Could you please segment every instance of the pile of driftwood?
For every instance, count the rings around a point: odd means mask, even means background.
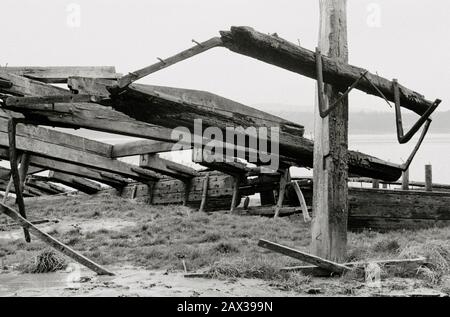
[[[23,226],[28,239],[28,230],[60,250],[100,273],[110,273],[42,232],[26,219],[23,196],[51,195],[64,193],[67,187],[92,195],[108,187],[113,191],[133,198],[144,197],[152,204],[182,203],[205,209],[226,209],[234,210],[244,196],[260,193],[263,205],[270,205],[271,214],[278,217],[284,213],[290,186],[295,193],[298,205],[305,221],[309,221],[308,205],[300,184],[290,179],[289,167],[313,167],[313,142],[304,137],[304,126],[207,92],[134,83],[144,77],[213,48],[222,47],[308,77],[341,87],[351,87],[372,94],[382,94],[388,100],[396,102],[420,115],[429,113],[434,104],[421,95],[394,82],[351,65],[339,63],[325,56],[321,60],[322,73],[318,77],[316,53],[275,36],[260,33],[248,27],[234,27],[229,31],[221,32],[221,36],[202,43],[195,42],[195,46],[147,67],[122,76],[116,72],[114,67],[6,67],[0,69],[0,159],[10,161],[10,169],[0,168],[0,191],[16,193],[19,212],[1,203],[0,210]],[[208,169],[202,171],[162,158],[158,154],[175,150],[174,144],[181,144],[185,150],[207,145],[213,140],[203,134],[208,127],[216,127],[225,133],[228,127],[244,127],[238,136],[246,140],[245,146],[236,141],[214,140],[216,145],[227,150],[230,159],[212,162],[204,158],[194,160]],[[400,179],[403,167],[359,152],[349,151],[348,156],[349,171],[352,175],[391,182]],[[267,136],[258,136],[258,142],[271,142],[279,148],[279,167],[267,173],[263,160],[254,161],[257,167],[251,167],[234,157],[243,152],[245,160],[253,155],[260,158],[266,150],[249,146],[248,138],[254,137],[247,128],[253,127],[279,128],[279,139],[272,140]],[[123,144],[111,145],[46,127],[81,128],[139,138],[143,140]],[[117,158],[140,156],[139,166],[126,163]],[[173,135],[173,129],[183,127],[184,134]],[[196,131],[195,121],[202,120],[202,131]],[[358,81],[363,72],[368,81]],[[49,171],[47,176],[35,175],[44,171]],[[67,84],[65,88],[54,84]]]

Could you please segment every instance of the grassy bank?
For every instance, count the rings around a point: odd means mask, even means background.
[[[182,271],[184,261],[189,272],[208,271],[218,278],[259,278],[270,281],[274,286],[301,291],[314,285],[310,278],[297,273],[280,274],[278,268],[299,265],[299,261],[267,251],[257,246],[258,239],[265,239],[306,251],[310,241],[309,225],[304,223],[301,216],[275,220],[268,218],[249,216],[235,216],[221,212],[202,214],[181,206],[152,206],[111,196],[75,196],[36,200],[27,204],[30,217],[62,220],[59,225],[46,227],[48,232],[73,248],[103,265],[113,266],[132,265],[152,270]],[[420,255],[429,257],[432,265],[411,277],[417,278],[418,283],[441,290],[447,287],[443,282],[450,271],[450,231],[447,227],[416,231],[400,231],[381,234],[375,232],[349,233],[349,261],[416,257]],[[0,259],[4,267],[20,267],[47,247],[36,239],[28,245],[22,238],[12,239],[4,235],[0,240]],[[355,285],[351,277],[340,277],[340,292],[344,294]],[[0,224],[6,219],[1,215]]]

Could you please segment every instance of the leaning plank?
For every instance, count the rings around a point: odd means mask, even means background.
[[[80,254],[64,244],[39,229],[34,225],[20,215],[13,209],[2,203],[0,203],[0,210],[6,215],[12,218],[15,222],[19,223],[22,227],[27,228],[31,233],[45,242],[57,250],[100,275],[114,275],[113,273],[108,271],[104,268]]]
[[[12,67],[8,66],[0,69],[0,73],[7,73],[25,77],[47,83],[66,83],[69,77],[76,76],[110,79],[117,79],[120,75],[115,72],[115,67],[111,66],[70,66],[42,67],[32,66],[20,67],[22,66]]]
[[[295,191],[297,195],[300,205],[302,209],[303,219],[304,217],[304,222],[311,222],[311,218],[309,214],[307,205],[302,191],[298,182],[299,181],[294,180],[292,183]]]
[[[222,31],[221,34],[224,46],[233,51],[300,74],[317,80],[315,68],[315,53],[276,36],[260,33],[249,27],[232,27],[230,31]],[[324,55],[323,60],[323,78],[324,82],[339,87],[349,87],[359,78],[364,71],[364,69],[337,61]],[[424,114],[428,108],[432,105],[431,101],[425,99],[424,96],[403,86],[400,86],[400,92],[401,106],[411,110],[420,115]],[[393,82],[377,75],[371,73],[367,73],[367,77],[389,100],[395,102],[394,97]],[[363,80],[355,88],[372,95],[380,95],[369,82]]]
[[[283,254],[300,260],[306,262],[313,264],[321,268],[329,271],[334,273],[341,274],[347,271],[351,271],[350,267],[343,265],[312,255],[290,248],[268,241],[264,240],[259,240],[258,246],[271,250],[275,252]]]
[[[148,75],[174,64],[192,57],[215,47],[222,45],[222,41],[219,37],[215,37],[199,44],[191,48],[159,62],[139,70],[135,71],[124,76],[120,78],[118,85],[120,89],[127,86],[133,82]]]
[[[9,88],[0,86],[0,91],[2,92],[20,96],[39,96],[62,95],[70,95],[71,93],[69,90],[62,88],[50,85],[34,80],[29,79],[25,77],[12,74],[8,73],[0,72],[0,79],[7,81],[12,85]]]

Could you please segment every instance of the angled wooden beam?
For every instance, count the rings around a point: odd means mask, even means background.
[[[317,79],[317,75],[315,69],[315,53],[298,45],[285,40],[277,36],[260,33],[249,27],[232,27],[230,31],[224,31],[220,32],[222,37],[223,45],[232,51],[236,52],[311,78]],[[339,61],[331,57],[323,56],[323,78],[324,82],[338,87],[349,87],[357,80],[365,70],[361,68]],[[394,102],[394,90],[392,81],[372,73],[367,73],[366,76],[370,81],[362,80],[355,88],[369,94],[379,96],[380,90],[388,100]],[[405,87],[400,86],[400,100],[402,106],[420,115],[424,114],[433,103],[420,94]],[[373,89],[372,83],[378,89]]]
[[[199,212],[204,212],[205,210],[207,200],[207,196],[209,183],[209,173],[206,173],[206,174],[203,181],[202,196],[200,205]]]
[[[62,95],[70,95],[71,93],[69,90],[62,88],[50,85],[34,80],[25,77],[3,72],[0,72],[0,79],[7,81],[12,85],[9,88],[0,86],[0,91],[6,93],[19,96],[39,96]]]
[[[88,180],[81,177],[74,176],[66,173],[60,172],[50,171],[48,177],[50,181],[62,184],[88,194],[94,194],[101,190],[101,185],[97,183]]]
[[[287,185],[290,181],[290,173],[289,168],[284,168],[280,177],[279,188],[278,195],[278,199],[277,203],[275,207],[274,217],[275,219],[279,217],[279,214],[282,207],[286,191],[286,187]]]
[[[261,239],[257,245],[275,252],[280,253],[285,255],[308,263],[313,264],[320,268],[327,270],[334,273],[341,274],[347,272],[351,270],[351,268],[341,264],[321,258],[317,256],[305,253],[285,246]]]
[[[152,170],[161,174],[169,176],[174,178],[179,179],[185,180],[193,177],[198,176],[198,172],[194,169],[181,164],[176,163],[172,161],[164,159],[160,157],[156,154],[146,154],[140,156],[140,161],[139,166],[143,168]]]
[[[144,140],[135,141],[119,144],[113,145],[111,157],[116,158],[131,156],[147,154],[153,154],[166,152],[170,152],[174,147],[174,143],[163,142],[161,141]]]
[[[160,62],[141,69],[128,74],[120,78],[118,82],[118,88],[123,88],[127,86],[133,82],[155,72],[168,67],[179,62],[187,59],[204,52],[215,47],[222,45],[222,40],[218,36],[204,42],[200,43],[193,47],[177,54],[173,56],[160,61]]]
[[[55,66],[51,67],[29,66],[21,66],[11,67],[9,66],[0,68],[0,73],[7,73],[25,77],[47,83],[66,83],[69,77],[76,76],[80,76],[96,78],[112,79],[116,79],[121,76],[115,72],[115,67],[111,66]]]
[[[16,222],[20,224],[23,228],[27,228],[31,233],[44,242],[69,257],[100,275],[115,275],[108,271],[99,265],[80,254],[75,251],[66,245],[57,240],[39,229],[34,225],[30,222],[24,218],[17,212],[13,209],[6,205],[0,202],[0,211],[11,218]]]
[[[301,209],[302,207],[302,212],[304,220],[304,222],[308,223],[311,222],[311,218],[309,214],[308,207],[302,191],[301,189],[298,181],[294,180],[292,183],[295,191],[297,195],[300,205]]]
[[[31,187],[36,189],[42,192],[46,193],[50,195],[60,194],[66,192],[67,192],[67,190],[61,187],[54,184],[50,184],[48,181],[50,180],[46,177],[42,177],[34,178],[34,175],[27,180],[26,185],[29,189]]]

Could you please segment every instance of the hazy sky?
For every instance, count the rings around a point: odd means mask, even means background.
[[[76,1],[54,0],[33,1],[29,0],[1,0],[0,28],[2,32],[0,64],[14,66],[37,65],[43,66],[72,65],[115,65],[119,72],[126,73],[154,63],[157,57],[165,58],[192,46],[191,39],[203,41],[234,25],[249,25],[262,32],[277,32],[279,36],[313,50],[317,44],[319,15],[317,0],[137,0],[80,0]],[[350,63],[366,68],[388,78],[398,78],[400,83],[421,93],[430,99],[440,98],[444,100],[440,110],[450,110],[447,103],[450,98],[449,36],[450,26],[450,2],[446,0],[380,0],[376,1],[348,0],[348,15]],[[234,53],[222,48],[217,48],[202,55],[145,78],[143,83],[207,90],[250,105],[273,103],[294,105],[301,109],[313,106],[315,81]],[[353,93],[350,106],[352,110],[389,109],[382,100],[359,93]]]

